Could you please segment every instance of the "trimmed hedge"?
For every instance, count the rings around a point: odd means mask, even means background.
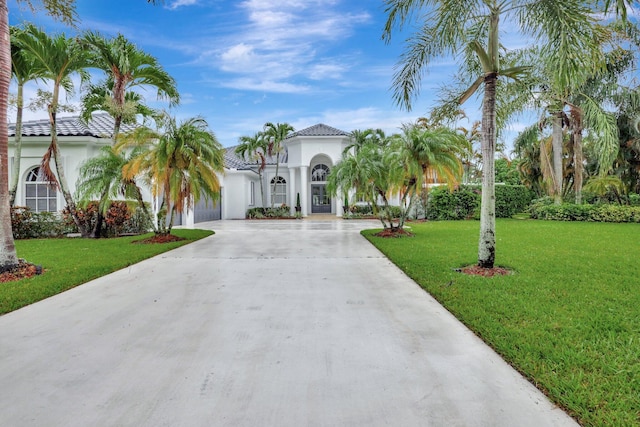
[[[543,202],[533,203],[530,209],[531,218],[544,220],[567,221],[611,222],[617,223],[630,222],[640,223],[640,206],[616,205],[579,205],[568,203],[564,203],[560,205],[551,204],[547,204]]]
[[[453,191],[449,191],[448,187],[436,187],[430,190],[426,218],[430,220],[451,220],[478,219],[481,200],[481,187],[464,185]],[[495,206],[497,218],[509,218],[518,213],[526,211],[533,197],[533,193],[523,185],[495,185],[495,191],[496,199]]]

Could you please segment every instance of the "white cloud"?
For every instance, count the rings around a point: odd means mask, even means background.
[[[239,4],[239,10],[244,12],[245,21],[224,37],[216,37],[214,44],[225,47],[212,50],[209,46],[201,51],[197,63],[217,68],[232,75],[229,82],[222,84],[227,87],[241,88],[245,90],[263,90],[270,89],[280,92],[292,92],[309,91],[310,86],[327,79],[342,79],[348,67],[325,55],[331,51],[333,44],[341,42],[355,31],[355,27],[370,20],[371,16],[366,13],[346,12],[339,10],[339,0],[286,0],[275,2],[268,0],[247,0]],[[291,83],[292,79],[308,82],[304,85]]]
[[[197,4],[198,0],[176,0],[171,3],[171,4],[167,6],[169,9],[174,10],[180,7],[184,6],[188,6],[192,5]]]
[[[272,93],[284,93],[295,94],[306,93],[310,91],[310,87],[305,85],[283,82],[246,78],[237,78],[220,83],[223,87],[241,90],[245,90],[258,91]]]

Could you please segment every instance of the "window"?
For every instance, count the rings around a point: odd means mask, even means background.
[[[311,175],[311,180],[315,182],[323,182],[327,180],[327,177],[329,173],[329,167],[323,164],[318,164],[312,168]]]
[[[256,182],[252,181],[250,183],[250,197],[249,204],[250,206],[254,206],[255,204],[255,183]]]
[[[271,179],[271,191],[272,203],[277,205],[281,205],[286,203],[286,181],[283,177],[279,176]],[[273,190],[275,185],[275,191]]]
[[[25,185],[25,205],[35,212],[57,212],[57,192],[55,187],[53,186],[42,177],[39,168],[33,168],[27,175]]]

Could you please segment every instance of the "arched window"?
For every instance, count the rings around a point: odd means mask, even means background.
[[[45,181],[40,172],[40,168],[36,167],[28,172],[25,183],[25,205],[35,212],[57,212],[57,193],[56,188],[46,181]]]
[[[286,181],[283,177],[279,176],[275,177],[271,180],[271,189],[272,193],[271,195],[273,204],[277,205],[281,205],[286,203]]]
[[[316,182],[323,182],[327,180],[328,175],[330,171],[329,167],[323,164],[318,164],[312,168],[311,175],[311,181]]]

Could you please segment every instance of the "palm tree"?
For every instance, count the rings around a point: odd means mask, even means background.
[[[245,160],[253,162],[255,161],[257,165],[257,171],[259,178],[261,195],[262,207],[265,208],[263,173],[266,167],[266,158],[268,147],[263,134],[259,132],[251,136],[241,136],[239,139],[240,144],[235,149],[235,154]]]
[[[70,78],[73,73],[78,73],[84,81],[88,78],[84,69],[88,63],[88,57],[85,49],[73,38],[68,38],[63,34],[49,36],[43,31],[32,25],[27,26],[29,37],[21,40],[20,44],[23,49],[27,50],[32,57],[34,70],[45,78],[53,81],[53,92],[48,108],[50,123],[51,143],[41,162],[41,170],[48,181],[56,184],[60,189],[64,197],[68,209],[73,218],[76,225],[83,236],[88,237],[88,231],[78,217],[76,210],[76,205],[68,186],[59,147],[57,133],[57,116],[60,88],[64,88],[68,93],[74,89]],[[50,162],[53,158],[55,166],[55,173],[51,170]]]
[[[397,228],[390,217],[389,198],[393,192],[400,188],[404,176],[403,165],[397,153],[390,149],[389,141],[385,139],[385,144],[380,144],[370,140],[359,146],[358,150],[354,150],[343,152],[342,158],[331,170],[327,180],[327,191],[335,196],[339,190],[355,189],[357,195],[363,198],[371,207],[373,212],[380,220],[385,229]],[[386,208],[381,211],[378,205],[378,198]]]
[[[7,110],[9,103],[9,90],[11,75],[11,49],[7,0],[0,0],[0,123],[0,170],[8,171],[8,133]],[[8,270],[18,265],[18,261],[11,228],[11,218],[9,198],[8,177],[6,173],[1,173],[0,181],[0,271]],[[68,24],[74,23],[77,19],[77,15],[75,11],[75,1],[71,0],[63,2],[56,0],[40,0],[39,2],[50,16]],[[33,8],[34,0],[18,0],[19,3],[25,3]],[[150,4],[162,3],[162,0],[148,0]]]
[[[275,177],[277,178],[279,174],[279,170],[280,156],[284,148],[282,143],[290,133],[294,132],[294,127],[287,123],[275,123],[268,122],[264,124],[263,135],[267,142],[267,154],[271,157],[276,156],[276,164]],[[274,208],[275,199],[274,195],[275,195],[278,179],[273,179],[273,186],[271,194],[271,207]]]
[[[370,143],[382,145],[386,144],[386,137],[385,133],[382,129],[378,129],[368,128],[370,129],[361,130],[357,129],[352,131],[350,135],[350,141],[344,149],[342,153],[347,152],[352,149],[356,152],[363,146]]]
[[[24,103],[24,86],[27,82],[42,78],[42,75],[36,74],[32,62],[32,58],[28,57],[28,52],[20,48],[20,40],[30,36],[23,29],[16,27],[10,28],[12,42],[11,49],[11,59],[12,75],[15,79],[17,84],[15,133],[15,141],[14,160],[11,183],[9,191],[10,197],[10,205],[14,206],[19,181],[22,146],[22,122]]]
[[[87,32],[83,38],[91,53],[90,66],[98,68],[104,71],[108,77],[102,89],[94,88],[94,91],[103,92],[105,96],[102,103],[95,102],[84,106],[93,109],[107,110],[114,118],[113,139],[115,143],[122,123],[135,122],[135,114],[139,112],[136,106],[141,102],[141,96],[127,96],[135,86],[151,87],[156,90],[158,99],[168,99],[171,106],[178,104],[180,98],[176,86],[176,82],[163,68],[158,62],[156,58],[138,48],[121,34],[109,40],[97,32]]]
[[[482,104],[482,150],[483,168],[480,236],[478,255],[478,266],[492,269],[495,261],[495,179],[494,162],[496,142],[496,93],[500,77],[518,78],[527,72],[529,64],[504,67],[501,63],[499,20],[504,19],[517,24],[524,35],[531,36],[542,45],[556,65],[554,78],[561,82],[570,81],[581,67],[589,65],[584,63],[584,56],[595,48],[592,28],[593,20],[591,11],[582,1],[542,2],[535,0],[488,0],[470,3],[464,0],[386,0],[388,18],[383,35],[386,40],[390,40],[393,28],[401,28],[413,16],[426,16],[421,29],[411,38],[394,77],[394,99],[400,105],[409,109],[419,89],[424,68],[435,58],[451,55],[463,54],[466,65],[475,61],[481,65],[481,74],[474,76],[470,86],[459,94],[458,103],[466,102],[482,85],[484,90]]]
[[[144,201],[140,187],[136,183],[135,177],[125,177],[122,170],[130,160],[141,154],[142,147],[137,147],[127,152],[116,150],[113,146],[102,147],[98,156],[86,160],[80,167],[76,188],[79,205],[85,206],[98,195],[99,197],[98,212],[103,215],[109,209],[110,201],[120,196],[130,200],[135,200],[148,218],[151,216]],[[100,237],[102,222],[97,220],[91,234],[95,238]]]
[[[124,135],[116,145],[117,150],[139,147],[148,147],[130,160],[123,169],[123,177],[128,180],[140,175],[151,186],[153,196],[162,198],[158,214],[157,232],[161,234],[170,234],[175,214],[180,213],[188,206],[196,203],[203,197],[209,200],[216,200],[220,194],[220,185],[217,174],[224,171],[223,149],[203,118],[198,117],[188,119],[178,125],[175,119],[165,114],[157,131],[145,127],[141,127],[128,134]],[[168,222],[166,216],[168,212],[169,216]]]

